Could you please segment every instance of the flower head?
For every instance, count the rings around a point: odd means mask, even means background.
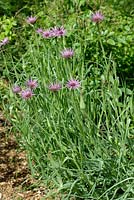
[[[21,95],[22,98],[26,100],[30,98],[34,95],[31,89],[25,89],[27,90],[22,90]]]
[[[52,28],[51,32],[52,32],[53,37],[60,37],[66,35],[66,31],[63,26],[59,27],[56,27]]]
[[[66,85],[68,87],[66,88],[72,89],[76,89],[80,87],[80,82],[78,80],[72,79],[68,81]]]
[[[4,38],[0,43],[0,47],[3,46],[4,46],[9,43],[9,41],[8,37]]]
[[[27,18],[26,21],[26,22],[30,24],[34,24],[36,22],[37,18],[32,16],[31,16]]]
[[[37,80],[33,80],[31,79],[26,82],[28,83],[26,83],[29,88],[33,89],[37,88],[38,85]]]
[[[91,20],[96,23],[97,23],[101,22],[104,18],[104,17],[101,12],[98,11],[96,12],[92,15]]]
[[[35,31],[40,34],[43,33],[43,29],[41,28],[39,28]]]
[[[22,88],[17,85],[15,85],[12,89],[13,93],[17,93],[16,94],[21,92],[22,89],[20,89]]]
[[[50,30],[46,30],[42,32],[42,36],[45,38],[49,38],[53,37],[52,31]]]
[[[44,38],[50,38],[64,36],[66,34],[66,30],[62,27],[53,27],[55,28],[48,29],[44,31],[41,29],[42,30],[38,29],[37,32],[40,33],[41,33]]]
[[[57,83],[53,83],[55,84],[51,84],[49,87],[49,90],[53,92],[59,91],[61,89],[61,85]]]
[[[61,53],[62,57],[65,58],[69,58],[73,56],[74,55],[74,51],[71,49],[64,49]]]

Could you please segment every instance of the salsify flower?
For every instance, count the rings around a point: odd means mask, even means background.
[[[66,88],[72,89],[76,89],[80,87],[80,82],[79,81],[75,79],[72,79],[68,81],[66,85],[68,87]]]
[[[69,58],[73,56],[74,55],[74,51],[71,49],[64,49],[61,53],[62,57],[65,58]]]
[[[27,81],[26,84],[29,88],[33,89],[37,88],[38,85],[37,80],[33,80],[31,79]]]
[[[5,37],[0,43],[0,47],[3,46],[4,46],[9,43],[9,41],[8,37]]]
[[[38,33],[41,33],[44,38],[50,38],[64,36],[66,34],[66,30],[62,27],[56,27],[42,31],[38,30]]]
[[[54,83],[49,86],[49,90],[53,92],[59,91],[61,88],[61,84],[57,83]]]
[[[46,30],[42,32],[42,36],[45,38],[49,38],[53,37],[53,34],[51,30]]]
[[[30,24],[34,24],[36,22],[37,18],[32,16],[31,16],[27,18],[26,21],[26,22]]]
[[[56,27],[52,28],[51,32],[52,31],[53,38],[54,37],[58,37],[66,35],[66,31],[63,26],[59,27]]]
[[[31,89],[24,89],[26,90],[22,90],[21,95],[22,98],[26,100],[30,98],[34,95]]]
[[[92,15],[91,20],[96,23],[101,22],[104,18],[104,17],[101,12],[98,11],[96,12]]]
[[[17,85],[15,85],[12,89],[13,93],[17,93],[16,94],[21,92],[22,89],[20,89],[22,88]]]
[[[35,31],[40,34],[43,33],[43,29],[41,28],[39,28]]]

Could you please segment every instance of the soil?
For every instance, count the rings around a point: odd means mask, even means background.
[[[20,150],[17,143],[16,144],[15,138],[13,134],[9,133],[10,125],[3,116],[1,110],[0,112],[0,200],[37,200],[44,199],[46,191],[45,188],[41,187],[37,188],[38,187],[33,187],[33,184],[37,182],[31,177],[30,172],[28,168],[28,166],[25,152]],[[32,189],[28,189],[30,188],[34,188]]]

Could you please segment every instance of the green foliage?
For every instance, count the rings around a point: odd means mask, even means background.
[[[132,17],[122,16],[121,13],[109,8],[107,12],[104,8],[105,18],[104,24],[103,26],[101,25],[99,32],[103,46],[107,56],[111,53],[113,58],[117,64],[118,68],[117,67],[117,71],[120,77],[124,76],[124,78],[134,77],[133,67],[134,57],[134,47],[133,43],[134,37],[133,31],[134,29]],[[86,35],[87,39],[87,42],[90,42],[89,45],[89,49],[87,49],[88,55],[87,53],[88,58],[94,61],[95,61],[97,55],[98,53],[101,57],[101,49],[99,45],[96,53],[95,49],[98,44],[98,37],[95,33],[97,31],[93,29],[95,28],[91,26],[89,28],[89,32],[90,36]],[[94,34],[93,33],[91,37],[91,29]],[[88,40],[89,37],[89,41]]]
[[[44,182],[50,189],[57,188],[53,198],[61,191],[63,200],[72,199],[89,199],[96,200],[131,199],[134,195],[134,189],[133,185],[134,181],[133,172],[134,166],[133,161],[134,113],[133,102],[134,104],[133,92],[125,84],[121,84],[120,78],[122,75],[133,78],[134,74],[133,70],[134,52],[133,42],[134,38],[133,31],[133,23],[132,19],[129,15],[124,16],[119,8],[116,10],[106,2],[101,1],[55,1],[40,1],[30,2],[26,0],[15,5],[15,2],[6,1],[3,10],[7,7],[14,15],[19,8],[18,13],[13,17],[9,18],[5,16],[1,18],[2,31],[1,40],[7,35],[10,39],[10,44],[1,48],[1,63],[2,75],[9,79],[10,88],[2,90],[2,96],[5,92],[4,98],[0,97],[4,108],[7,112],[7,116],[13,125],[16,132],[16,137],[21,145],[27,152],[30,168],[33,176],[44,181]],[[34,96],[30,99],[26,100],[22,99],[21,94],[13,94],[12,89],[14,84],[20,85],[24,90],[26,87],[26,81],[30,78],[38,80],[38,87],[34,91]],[[47,28],[64,25],[68,35],[62,38],[45,39],[35,32],[37,28],[49,29]],[[102,11],[105,17],[101,23],[95,25],[91,20],[91,14],[98,9]],[[78,79],[81,83],[81,87],[76,90],[69,90],[66,86],[67,81],[72,78]],[[75,53],[74,57],[68,60],[61,58],[61,51],[65,48],[72,48]],[[62,90],[55,92],[51,92],[47,87],[54,82],[61,83]],[[38,17],[37,22],[33,25],[27,24],[25,19],[32,14]],[[0,85],[3,89],[3,81]]]
[[[8,92],[9,91],[8,84],[5,80],[1,79],[0,80],[0,102],[1,102],[6,103],[7,101],[6,102],[7,98],[8,95],[6,95]],[[2,111],[2,103],[0,104],[0,108]]]
[[[123,13],[123,15],[126,15],[131,16],[132,14],[133,12],[134,14],[134,4],[133,0],[126,0],[128,1],[124,0],[111,0],[113,1],[109,0],[107,2],[111,5],[112,3],[113,8],[116,10],[121,10],[119,11]]]
[[[15,18],[13,17],[7,18],[9,17],[4,16],[0,18],[0,28],[1,26],[0,33],[1,31],[0,36],[0,40],[4,39],[3,38],[8,36],[11,40],[13,36],[14,38],[16,36],[14,32],[13,34],[13,28],[17,25],[16,22]]]
[[[45,3],[44,4],[48,1],[44,0],[40,0],[36,1],[36,0],[31,1],[27,0],[20,1],[12,0],[0,0],[0,15],[6,15],[11,16],[24,9],[25,10],[25,14],[29,14],[33,9],[37,9],[37,7],[41,6],[41,3]]]
[[[22,63],[12,64],[13,71],[16,77],[16,84],[19,84],[24,90],[26,79],[33,78],[38,80],[38,88],[34,90],[34,96],[26,101],[19,96],[12,93],[12,82],[8,98],[11,102],[7,106],[8,113],[13,116],[12,123],[16,129],[16,133],[21,132],[21,136],[16,134],[20,143],[27,151],[29,161],[29,165],[34,176],[39,179],[43,179],[45,184],[52,188],[57,188],[57,192],[63,192],[63,199],[68,199],[72,198],[79,199],[105,199],[109,200],[122,198],[123,199],[132,197],[134,193],[133,182],[134,181],[133,174],[133,129],[134,125],[133,92],[125,87],[119,86],[119,80],[116,74],[116,66],[110,57],[107,60],[103,51],[103,66],[95,64],[89,65],[84,60],[83,44],[75,46],[77,39],[73,40],[72,46],[76,53],[72,59],[64,61],[60,54],[61,50],[68,45],[68,38],[63,38],[48,40],[43,40],[38,36],[34,35],[31,39],[31,43],[27,51],[22,60]],[[77,90],[68,90],[65,83],[72,77],[81,80],[81,87]],[[53,82],[60,82],[63,87],[61,91],[55,92],[49,91],[48,85]],[[23,63],[21,73],[17,70]]]
[[[85,57],[85,61],[89,62],[98,62],[95,58],[99,57],[99,63],[104,64],[101,61],[102,50],[98,41],[99,36],[102,42],[107,56],[111,53],[118,67],[117,72],[121,78],[128,79],[130,78],[130,81],[134,76],[133,68],[134,56],[134,47],[133,42],[134,38],[133,29],[133,17],[129,16],[125,16],[120,9],[115,10],[112,6],[117,4],[110,5],[105,2],[99,3],[99,1],[94,2],[94,1],[89,2],[87,1],[68,1],[64,2],[62,1],[53,1],[50,6],[49,1],[42,1],[34,2],[24,1],[24,6],[22,10],[18,11],[16,17],[10,19],[6,17],[1,19],[1,24],[7,28],[2,31],[1,39],[2,37],[10,33],[11,37],[13,36],[14,46],[10,49],[12,53],[13,57],[15,61],[19,60],[26,50],[29,37],[33,31],[35,31],[32,27],[28,26],[25,22],[26,17],[34,13],[38,18],[36,25],[34,25],[34,29],[40,27],[46,29],[58,25],[64,25],[68,30],[68,45],[76,35],[86,46]],[[98,9],[102,10],[105,17],[104,21],[100,25],[100,36],[98,34],[98,30],[95,26],[91,21],[90,18],[93,11]],[[16,25],[13,23],[17,23],[17,29],[15,27]],[[7,54],[7,59],[9,59],[9,54]],[[119,4],[117,8],[120,8]],[[128,83],[131,84],[131,81]],[[10,59],[9,64],[10,66]]]

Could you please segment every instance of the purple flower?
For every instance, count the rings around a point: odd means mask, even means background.
[[[101,22],[104,18],[104,17],[101,12],[98,11],[96,12],[92,15],[91,20],[96,23],[97,23]]]
[[[44,31],[41,30],[43,29],[38,29],[37,32],[42,34],[43,37],[46,38],[58,37],[63,36],[66,34],[66,30],[62,27],[53,27],[55,28],[48,29]]]
[[[43,29],[41,28],[39,28],[35,31],[40,34],[43,33]]]
[[[12,88],[13,93],[17,93],[16,94],[21,92],[22,88],[21,90],[21,87],[20,87],[17,85]]]
[[[26,82],[28,83],[26,83],[29,88],[33,89],[37,88],[38,85],[37,80],[33,80],[31,79]]]
[[[64,49],[61,53],[62,57],[65,58],[69,58],[73,56],[74,55],[74,51],[71,49]]]
[[[49,87],[49,90],[53,92],[59,91],[61,89],[61,85],[56,83],[53,83],[55,84],[51,84]]]
[[[78,80],[72,79],[68,81],[66,85],[68,87],[66,88],[72,89],[76,89],[80,87],[80,82]]]
[[[52,28],[52,33],[53,37],[58,37],[66,35],[66,31],[63,26],[59,27],[56,27]]]
[[[24,89],[21,93],[21,97],[26,100],[30,98],[34,95],[32,91],[33,90],[27,89],[25,91]]]
[[[9,43],[9,41],[8,37],[4,38],[0,43],[0,47],[5,45]]]
[[[30,16],[30,18],[29,16],[26,20],[26,22],[30,24],[34,24],[36,22],[37,18],[35,17]]]
[[[45,38],[49,38],[53,37],[52,31],[50,30],[46,30],[42,32],[42,36]]]

